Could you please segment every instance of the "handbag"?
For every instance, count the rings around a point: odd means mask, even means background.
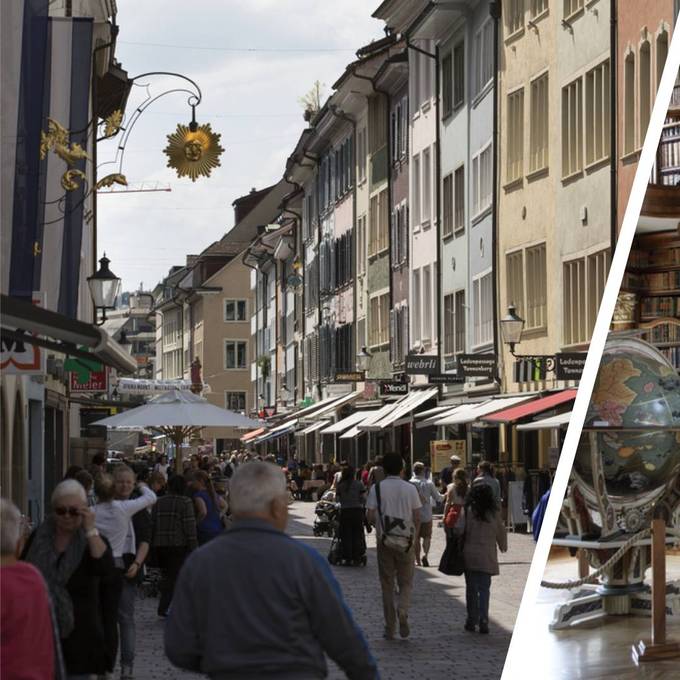
[[[444,520],[444,526],[448,529],[454,529],[461,515],[463,505],[459,504],[452,504],[449,508],[446,516]]]
[[[415,524],[410,520],[401,519],[382,514],[381,505],[380,482],[375,484],[376,491],[377,507],[381,529],[381,533],[380,540],[383,546],[399,552],[408,553],[411,549],[414,543],[415,537]]]
[[[450,531],[447,536],[447,541],[445,549],[440,560],[438,570],[447,575],[461,575],[465,572],[464,556],[463,552],[464,546],[464,534],[456,534]]]

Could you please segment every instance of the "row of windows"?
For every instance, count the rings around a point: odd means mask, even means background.
[[[624,60],[624,96],[623,115],[624,123],[623,146],[624,155],[630,153],[642,146],[650,118],[654,92],[659,84],[668,53],[669,34],[664,30],[656,38],[653,42],[656,49],[652,50],[652,40],[648,37],[642,42],[637,51],[633,48],[629,48]],[[655,60],[655,73],[653,73],[653,56]]]
[[[583,171],[584,167],[606,160],[610,154],[610,60],[606,60],[562,88],[561,108],[562,160],[562,178],[569,178]],[[525,130],[528,130],[529,144],[529,161],[528,172],[533,173],[547,168],[549,164],[549,76],[546,72],[530,82],[529,120],[525,121],[525,88],[521,87],[507,95],[506,159],[506,181],[510,183],[521,179],[525,173]]]
[[[540,16],[549,9],[549,0],[507,0],[504,6],[505,24],[508,36],[512,36],[523,30],[525,26],[525,13],[528,12],[529,16],[529,20],[533,20]],[[561,0],[562,8],[562,18],[568,20],[584,8],[584,0]]]
[[[349,231],[334,240],[327,237],[319,244],[319,264],[320,292],[327,294],[332,293],[337,288],[345,286],[353,280],[354,271],[353,264],[354,236],[353,231]]]
[[[319,327],[319,348],[320,380],[334,380],[336,372],[345,372],[354,371],[356,367],[355,337],[355,328],[353,323],[335,326],[324,324]]]

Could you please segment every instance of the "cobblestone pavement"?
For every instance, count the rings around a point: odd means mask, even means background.
[[[486,636],[464,632],[463,627],[465,616],[465,597],[464,578],[444,576],[435,568],[444,547],[443,530],[436,527],[436,518],[430,555],[431,568],[417,568],[410,617],[411,636],[406,640],[385,641],[382,637],[383,628],[382,607],[377,569],[374,531],[368,538],[368,564],[366,568],[335,567],[334,571],[356,620],[363,629],[380,668],[382,678],[387,680],[413,678],[420,680],[497,680],[500,676],[529,567],[534,545],[529,535],[509,534],[509,551],[500,557],[501,574],[492,580],[490,622],[491,635]],[[163,654],[162,632],[164,623],[156,617],[156,599],[140,599],[137,604],[137,657],[134,674],[138,680],[154,679],[173,680],[201,677],[173,668]],[[326,538],[314,538],[312,532],[314,503],[295,502],[290,509],[289,532],[326,555],[331,541]],[[330,661],[329,679],[337,680],[346,676]]]

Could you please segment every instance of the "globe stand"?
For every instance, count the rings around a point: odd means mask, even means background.
[[[600,516],[601,526],[599,537],[591,539],[584,537],[592,535],[594,527],[587,514],[582,493],[576,481],[572,485],[569,501],[570,524],[576,535],[563,539],[553,539],[553,545],[578,549],[590,566],[600,569],[620,551],[623,552],[599,578],[600,584],[585,584],[586,577],[575,583],[580,589],[573,592],[570,599],[556,607],[550,630],[559,630],[610,615],[631,615],[652,616],[654,594],[651,588],[644,584],[645,574],[650,565],[652,540],[642,531],[644,512],[639,512],[633,526],[629,512],[626,527],[634,530],[630,533],[623,532],[617,524],[615,511],[606,489],[606,481],[596,431],[588,432],[595,504]],[[680,583],[665,584],[665,569],[663,581],[657,581],[654,593],[664,601],[663,612],[671,615],[680,615]],[[665,523],[661,537],[657,537],[665,552],[665,545],[677,543],[677,535],[666,535]],[[648,658],[652,653],[648,644],[645,651],[639,652]]]

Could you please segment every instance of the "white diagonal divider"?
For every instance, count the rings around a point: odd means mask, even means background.
[[[501,680],[521,678],[526,675],[527,654],[532,653],[532,663],[541,665],[540,652],[532,643],[533,613],[563,499],[565,495],[575,455],[614,310],[655,158],[658,143],[680,65],[680,31],[674,31],[671,43],[628,202],[592,337],[589,350],[553,484],[551,494],[529,572]]]

